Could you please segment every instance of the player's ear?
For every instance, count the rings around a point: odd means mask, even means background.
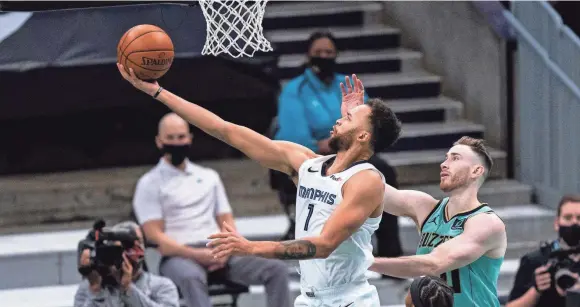
[[[370,133],[367,131],[362,131],[358,136],[358,140],[361,142],[370,141]]]
[[[473,169],[473,173],[472,173],[475,177],[484,175],[485,169],[482,165],[475,165],[477,166]]]
[[[161,149],[163,146],[163,144],[158,134],[155,138],[155,142],[158,149]]]

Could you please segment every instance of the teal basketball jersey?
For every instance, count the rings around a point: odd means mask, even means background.
[[[497,294],[497,282],[503,258],[490,258],[484,255],[468,265],[449,272],[443,273],[440,277],[448,283],[454,290],[454,306],[469,307],[498,307],[500,306]],[[457,214],[448,221],[445,214],[448,198],[443,198],[435,207],[425,220],[421,228],[421,235],[416,254],[420,255],[429,253],[440,244],[457,236],[463,232],[463,226],[469,217],[482,213],[491,213],[494,211],[485,204],[467,212]]]

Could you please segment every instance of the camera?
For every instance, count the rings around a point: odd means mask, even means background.
[[[563,290],[567,290],[576,284],[578,280],[573,276],[573,272],[569,269],[574,266],[575,262],[571,259],[570,259],[569,255],[576,254],[580,254],[580,246],[566,250],[553,250],[551,246],[543,246],[542,248],[543,252],[548,253],[548,271],[550,274],[551,278],[555,283],[559,287]]]
[[[133,247],[138,238],[137,234],[131,230],[113,230],[105,227],[106,223],[102,220],[99,220],[94,223],[92,231],[91,229],[86,238],[79,243],[79,256],[85,248],[90,250],[90,261],[91,265],[87,267],[83,267],[79,266],[79,273],[84,276],[88,275],[91,271],[97,271],[102,278],[102,286],[116,286],[116,280],[111,275],[111,267],[115,267],[120,272],[123,261],[123,255],[124,251]]]

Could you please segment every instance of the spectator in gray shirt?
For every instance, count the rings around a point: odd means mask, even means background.
[[[144,247],[143,237],[138,225],[133,222],[124,222],[114,226],[113,230],[134,230],[140,240],[135,242],[135,246],[123,254],[124,262],[122,266],[122,272],[116,272],[112,269],[112,275],[117,277],[118,287],[104,288],[101,285],[102,278],[96,271],[92,271],[87,277],[79,286],[74,298],[74,307],[179,307],[179,299],[177,289],[173,282],[169,279],[151,274],[142,270],[142,266]],[[86,249],[82,251],[79,263],[82,266],[90,266],[90,250]]]
[[[157,244],[163,257],[159,268],[162,275],[168,277],[179,287],[188,307],[212,307],[208,292],[207,273],[219,270],[230,281],[245,285],[265,285],[267,296],[267,306],[276,307],[288,307],[292,305],[288,286],[289,276],[288,267],[283,261],[253,257],[232,257],[228,259],[215,259],[206,245],[208,236],[220,231],[224,221],[235,226],[232,211],[221,180],[217,172],[190,162],[186,157],[192,141],[192,137],[188,123],[174,113],[169,113],[160,120],[156,142],[157,146],[164,154],[156,166],[140,178],[137,184],[133,201],[134,212],[148,240]]]

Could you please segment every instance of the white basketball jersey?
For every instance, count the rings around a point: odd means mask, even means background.
[[[295,235],[297,240],[306,237],[319,235],[327,221],[333,212],[342,201],[342,187],[347,180],[355,174],[361,171],[371,169],[380,173],[372,164],[365,162],[356,163],[343,171],[329,176],[323,176],[322,170],[324,162],[335,158],[331,155],[308,160],[301,165],[298,174],[296,209],[296,226]],[[371,236],[378,227],[381,220],[381,216],[374,218],[368,218],[362,226],[346,240],[326,259],[299,260],[302,287],[308,287],[316,289],[323,289],[349,283],[363,282],[367,281],[365,274],[372,263],[374,259],[372,252]]]

